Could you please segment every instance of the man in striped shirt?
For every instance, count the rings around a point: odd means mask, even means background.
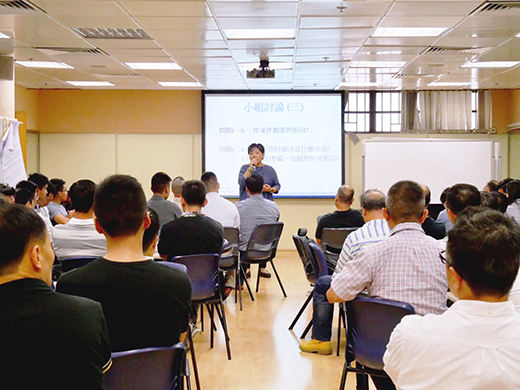
[[[365,224],[360,228],[349,235],[345,241],[337,264],[333,275],[320,277],[317,281],[313,293],[313,329],[311,341],[302,341],[300,345],[300,349],[305,352],[315,352],[328,355],[332,353],[332,349],[330,341],[332,331],[333,309],[333,304],[329,303],[325,295],[330,288],[332,279],[341,272],[343,268],[349,261],[353,259],[363,246],[375,243],[387,237],[390,233],[390,229],[387,222],[384,218],[383,209],[385,206],[385,196],[380,190],[369,189],[362,194],[361,199],[362,214]]]

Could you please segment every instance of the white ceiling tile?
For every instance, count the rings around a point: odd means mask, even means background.
[[[94,46],[104,50],[108,52],[112,49],[125,50],[133,50],[146,49],[151,50],[156,49],[160,49],[160,47],[157,43],[150,39],[89,39],[86,41],[90,42]]]
[[[133,29],[137,29],[141,27],[133,21],[130,17],[126,16],[117,17],[111,16],[86,16],[82,15],[72,16],[62,16],[60,15],[55,18],[70,28],[110,28]]]
[[[300,39],[298,47],[301,48],[310,48],[333,47],[340,47],[344,46],[348,47],[357,46],[361,46],[365,42],[366,38],[346,38],[328,39],[311,38],[313,37],[305,39]]]
[[[110,49],[105,51],[111,56],[121,61],[126,62],[144,62],[139,60],[139,58],[143,59],[144,58],[159,58],[170,57],[164,50],[160,49]],[[129,58],[133,58],[133,60],[129,60]]]
[[[436,41],[436,37],[380,37],[373,37],[368,39],[365,45],[372,46],[411,46],[424,47],[428,46],[432,44]]]
[[[171,49],[167,51],[172,57],[177,58],[192,58],[215,57],[230,57],[231,53],[228,49],[210,49],[192,50],[184,49],[186,50],[180,49]]]
[[[147,33],[160,43],[165,41],[169,41],[173,40],[178,41],[200,41],[223,40],[222,36],[219,31],[209,30],[157,30],[149,29]]]
[[[248,17],[244,18],[219,18],[220,24],[224,30],[231,29],[295,29],[297,20],[295,17],[291,18],[267,18]]]
[[[391,17],[397,17],[410,16],[415,17],[419,15],[423,15],[432,17],[437,16],[466,16],[483,3],[480,1],[450,1],[449,4],[445,4],[440,7],[438,1],[399,1],[394,3],[386,16]]]
[[[298,47],[297,52],[297,56],[322,56],[343,55],[347,56],[355,54],[359,50],[359,46],[353,46],[351,47],[334,47],[312,48],[306,48]]]
[[[386,1],[350,2],[339,2],[335,1],[329,2],[304,1],[302,7],[302,16],[328,16],[347,17],[370,16],[383,16],[390,6],[391,2]],[[346,6],[346,9],[341,10],[337,8],[342,6]]]
[[[359,38],[366,39],[369,35],[372,29],[354,28],[347,28],[343,29],[315,29],[301,30],[299,36],[300,40],[319,39],[325,42],[330,41],[341,41],[349,39],[357,39]]]
[[[497,48],[487,52],[483,55],[478,58],[478,61],[520,61],[520,38],[514,38],[509,41],[501,46]]]
[[[377,27],[444,27],[448,28],[453,26],[463,19],[463,17],[447,17],[443,16],[441,17],[419,16],[409,17],[387,17],[383,18],[382,23]]]
[[[249,50],[258,49],[264,49],[266,50],[278,48],[294,48],[295,40],[293,39],[282,39],[278,40],[272,39],[274,40],[228,40],[227,44],[231,50],[240,49],[251,49]]]
[[[51,15],[66,15],[75,16],[79,15],[86,16],[125,16],[125,12],[119,7],[115,1],[101,1],[91,0],[87,1],[75,0],[32,0],[31,2],[42,8],[45,12]]]
[[[276,2],[214,2],[213,7],[218,17],[288,17],[297,17],[298,3],[292,2],[294,3],[286,2],[288,3]]]
[[[141,17],[135,17],[136,21],[145,29],[165,30],[181,30],[185,29],[204,30],[216,30],[217,26],[213,18],[205,17],[147,17],[143,16]]]
[[[336,17],[331,16],[327,17],[301,17],[300,28],[304,29],[329,28],[338,28],[361,27],[368,27],[373,28],[379,21],[380,17],[354,17],[338,16]]]
[[[125,1],[118,2],[126,11],[135,16],[150,16],[155,17],[159,16],[198,17],[211,17],[212,15],[208,7],[204,1]]]

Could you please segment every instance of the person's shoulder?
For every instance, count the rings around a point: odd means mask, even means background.
[[[88,298],[59,292],[55,292],[52,296],[53,304],[55,310],[59,310],[62,314],[66,312],[69,320],[73,314],[84,318],[89,318],[93,315],[102,313],[102,307],[100,303]]]
[[[86,281],[90,278],[96,278],[96,273],[99,272],[100,268],[103,268],[103,263],[102,258],[99,258],[79,268],[74,269],[68,272],[62,274],[58,280],[57,286],[62,287],[69,284],[74,284],[80,282]]]

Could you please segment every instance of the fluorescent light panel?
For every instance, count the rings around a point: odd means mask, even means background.
[[[425,27],[427,28],[419,27],[378,27],[372,36],[375,37],[434,37],[439,35],[447,29],[447,27]]]
[[[0,33],[0,39],[10,39],[11,37],[2,33]]]
[[[292,63],[284,63],[270,62],[269,64],[269,68],[273,70],[291,70],[292,68]],[[241,70],[252,70],[256,68],[260,68],[259,63],[240,63],[239,66]]]
[[[178,70],[182,69],[177,63],[163,62],[159,63],[126,63],[130,68],[140,70]]]
[[[58,62],[36,61],[16,61],[16,64],[23,65],[21,66],[32,68],[43,68],[64,69],[74,69],[74,68],[62,62]]]
[[[469,62],[463,65],[462,66],[462,67],[469,68],[507,68],[515,66],[519,64],[520,62],[516,61],[488,61],[486,62]]]
[[[228,39],[268,39],[295,39],[295,29],[229,29],[224,31]]]
[[[75,86],[82,87],[105,87],[114,86],[114,84],[109,82],[103,81],[65,81],[68,83]]]
[[[353,61],[350,65],[351,67],[362,68],[400,68],[406,64],[406,61]]]
[[[202,85],[198,82],[159,82],[160,85],[166,87],[202,87]]]

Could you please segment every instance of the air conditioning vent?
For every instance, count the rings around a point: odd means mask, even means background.
[[[10,13],[9,11],[26,11],[33,12],[37,9],[30,4],[24,1],[20,0],[16,0],[14,1],[0,1],[0,9],[0,13],[2,13],[1,11],[6,11]]]
[[[83,56],[87,55],[92,56],[92,55],[97,56],[101,55],[108,56],[108,54],[102,50],[98,48],[89,49],[79,48],[52,47],[35,47],[35,49],[39,50],[50,56],[65,56],[63,55],[72,56],[70,55],[77,56],[81,55]]]
[[[520,2],[516,1],[494,1],[492,2],[488,2],[482,5],[482,7],[477,11],[479,14],[486,13],[491,13],[506,12],[515,9],[520,9]]]
[[[396,79],[400,79],[419,78],[429,78],[436,77],[436,75],[430,74],[408,74],[398,73],[392,78]]]
[[[80,34],[85,38],[90,39],[152,39],[143,29],[123,28],[74,28],[74,30]]]
[[[432,46],[425,49],[421,54],[424,55],[435,55],[439,54],[443,55],[458,54],[480,55],[482,54],[490,49],[489,47],[446,47]]]

